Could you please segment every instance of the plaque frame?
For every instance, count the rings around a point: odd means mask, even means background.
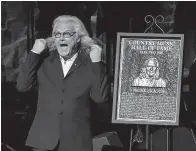
[[[112,120],[112,123],[131,124],[139,124],[158,125],[179,125],[179,114],[180,108],[181,88],[182,70],[184,43],[184,35],[182,34],[167,34],[147,33],[126,33],[118,32],[117,35],[116,55],[115,68],[114,86],[113,97]],[[146,39],[150,38],[159,39],[177,39],[181,41],[180,45],[179,58],[178,70],[177,91],[177,98],[176,96],[177,102],[176,118],[175,122],[162,121],[156,120],[158,121],[148,121],[140,119],[130,121],[119,119],[121,120],[117,119],[118,102],[121,100],[118,100],[119,90],[118,92],[119,86],[119,78],[120,64],[122,59],[121,56],[121,48],[123,47],[121,44],[121,39],[126,37],[127,38],[139,38],[143,37]]]

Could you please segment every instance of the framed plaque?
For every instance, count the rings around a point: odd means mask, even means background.
[[[183,50],[184,35],[180,34],[151,34],[147,33],[143,34],[135,33],[118,33],[117,38],[117,48],[116,55],[115,74],[112,119],[112,123],[139,124],[162,125],[178,125],[179,121],[179,111],[180,103],[181,85]]]

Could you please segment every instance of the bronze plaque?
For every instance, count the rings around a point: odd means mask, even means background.
[[[117,38],[117,46],[116,57],[115,74],[113,104],[112,122],[115,123],[146,124],[157,125],[178,125],[179,121],[179,112],[180,103],[181,83],[182,65],[183,53],[183,46],[184,36],[181,34],[153,34],[145,33],[147,34],[129,33],[118,33]]]

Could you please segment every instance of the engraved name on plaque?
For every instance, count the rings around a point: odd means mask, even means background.
[[[150,34],[118,33],[117,40],[117,45],[116,60],[115,73],[114,94],[112,122],[115,123],[148,124],[157,125],[178,125],[179,119],[180,94],[181,90],[182,59],[183,57],[183,35],[177,34]]]

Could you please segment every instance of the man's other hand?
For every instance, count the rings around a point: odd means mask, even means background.
[[[92,62],[100,62],[101,60],[101,55],[102,49],[97,45],[93,45],[91,48],[90,55],[90,59],[91,57]]]

